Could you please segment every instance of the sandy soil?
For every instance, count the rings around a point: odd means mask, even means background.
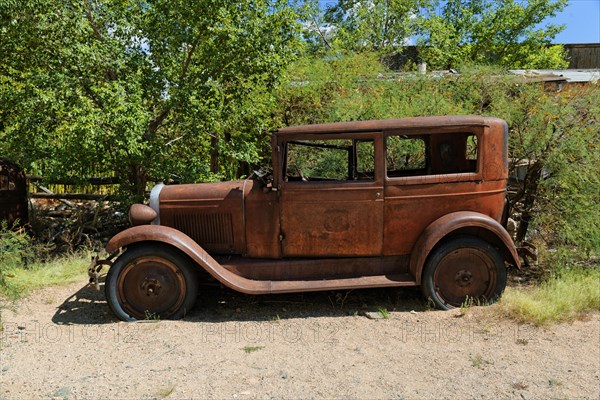
[[[204,287],[197,308],[184,321],[151,321],[133,324],[117,322],[100,294],[82,284],[44,289],[21,301],[12,311],[4,309],[0,361],[1,375],[0,399],[60,398],[75,399],[227,398],[232,399],[267,398],[289,398],[508,399],[600,399],[600,314],[594,314],[581,321],[544,328],[522,325],[492,317],[489,309],[472,309],[462,318],[458,312],[427,311],[417,290],[394,289],[252,297],[217,287]],[[364,314],[381,308],[389,310],[389,319],[369,319]]]

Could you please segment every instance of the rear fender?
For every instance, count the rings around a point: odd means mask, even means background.
[[[520,269],[521,265],[516,248],[509,234],[500,223],[488,216],[480,213],[468,211],[462,211],[449,214],[442,217],[431,223],[423,232],[413,248],[409,267],[411,272],[415,278],[417,284],[421,284],[421,277],[424,266],[428,256],[434,247],[443,240],[449,236],[465,234],[480,237],[498,247],[506,262],[515,266]]]
[[[180,231],[169,227],[157,225],[143,225],[130,228],[121,232],[113,237],[108,243],[105,249],[110,255],[122,248],[135,244],[148,243],[164,243],[177,249],[187,255],[197,264],[204,269],[216,279],[229,288],[248,294],[265,294],[271,292],[271,281],[260,281],[244,278],[229,271],[223,267],[215,260],[199,245],[192,239]]]

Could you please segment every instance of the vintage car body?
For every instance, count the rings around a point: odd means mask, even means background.
[[[105,289],[110,306],[121,319],[130,320],[141,318],[149,312],[168,318],[182,317],[191,307],[198,289],[195,271],[203,269],[226,286],[243,293],[258,294],[358,288],[421,285],[425,294],[440,308],[457,307],[469,296],[491,303],[502,293],[506,282],[506,265],[520,266],[517,250],[505,228],[508,128],[501,119],[473,116],[447,116],[328,124],[283,128],[272,134],[273,175],[271,180],[251,179],[231,182],[177,185],[158,185],[151,191],[150,206],[134,205],[129,213],[132,227],[112,237],[105,250],[117,259],[108,272]],[[95,277],[100,266],[111,262],[105,261],[91,265],[90,274]]]

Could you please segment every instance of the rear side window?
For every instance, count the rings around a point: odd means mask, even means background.
[[[386,168],[388,177],[398,177],[466,173],[476,172],[479,156],[479,144],[478,137],[471,133],[449,133],[445,134],[439,134],[412,136],[392,135],[386,136]]]

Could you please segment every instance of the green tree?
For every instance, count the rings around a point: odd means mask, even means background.
[[[423,36],[419,40],[421,58],[435,68],[455,67],[465,63],[490,64],[513,68],[562,68],[568,66],[564,47],[550,45],[552,40],[565,27],[551,24],[540,26],[548,17],[554,16],[567,5],[568,0],[530,0],[526,1],[508,0],[448,0],[438,15],[430,9],[430,14],[422,19]]]
[[[236,176],[241,162],[257,161],[265,134],[271,126],[272,91],[277,85],[287,64],[301,48],[298,13],[284,1],[275,0],[224,2],[213,0],[140,1],[136,0],[30,0],[24,1],[0,0],[0,153],[14,159],[30,171],[48,176],[81,177],[97,174],[111,174],[121,179],[127,192],[142,194],[149,177],[194,181]]]
[[[500,117],[509,123],[509,156],[511,168],[518,164],[525,164],[527,168],[526,178],[513,185],[512,205],[520,225],[519,240],[536,233],[552,245],[577,246],[580,252],[600,254],[600,216],[597,205],[600,201],[600,129],[600,86],[592,83],[586,87],[566,88],[559,92],[550,92],[538,83],[526,83],[498,68],[485,67],[465,68],[460,75],[436,76],[407,75],[397,76],[388,75],[379,62],[377,54],[367,52],[338,58],[327,59],[312,57],[302,58],[293,64],[289,75],[295,78],[278,89],[278,116],[282,125],[437,115],[479,114]]]
[[[342,49],[356,51],[377,51],[387,53],[396,51],[407,43],[410,38],[418,32],[417,15],[420,9],[429,5],[431,0],[371,0],[367,1],[353,0],[341,0],[325,11],[325,21],[334,27],[334,36],[336,44]]]

